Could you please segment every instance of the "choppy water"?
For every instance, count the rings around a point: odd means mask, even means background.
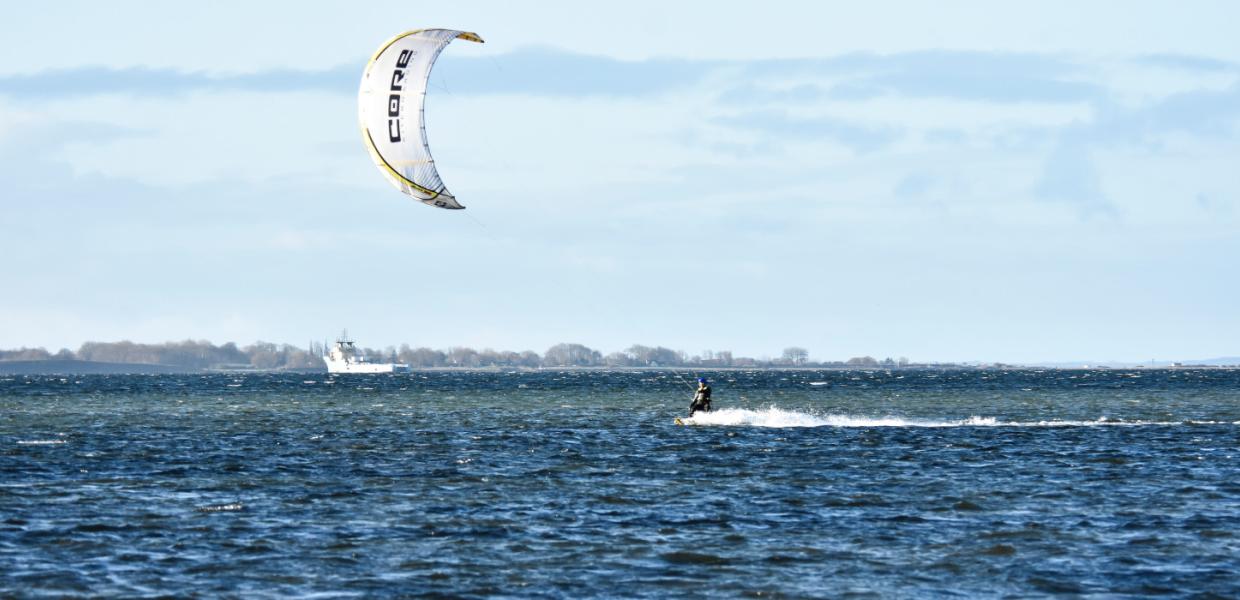
[[[17,377],[0,379],[0,596],[262,596],[813,597],[1120,595],[1240,597],[1240,371],[1152,371],[874,372],[713,372],[717,412],[674,427],[690,396],[679,375],[669,372],[420,373],[389,376],[268,375]]]

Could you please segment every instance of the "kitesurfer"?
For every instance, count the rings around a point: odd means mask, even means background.
[[[698,386],[691,404],[689,408],[689,417],[692,417],[696,411],[710,412],[711,408],[711,389],[706,378],[698,378]]]

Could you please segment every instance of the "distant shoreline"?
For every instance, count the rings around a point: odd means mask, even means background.
[[[1213,368],[1240,367],[1240,356],[1153,361],[1091,360],[1049,360],[1020,363],[973,360],[960,362],[886,357],[881,360],[871,356],[854,356],[845,360],[812,360],[807,348],[790,346],[777,358],[736,356],[730,351],[706,351],[696,355],[664,347],[637,344],[608,354],[577,343],[558,343],[541,354],[533,351],[500,351],[456,346],[443,350],[403,345],[380,350],[358,347],[349,342],[338,342],[348,345],[348,351],[365,362],[404,364],[420,371],[452,370],[515,371],[546,369],[612,369],[745,370],[766,369],[811,370],[942,369],[1093,369]],[[231,341],[219,346],[205,340],[172,341],[159,344],[136,343],[125,340],[117,342],[86,342],[76,351],[63,348],[53,354],[43,348],[0,349],[0,373],[93,373],[326,372],[329,344],[311,341],[307,347],[261,342],[242,347]]]
[[[491,366],[483,367],[414,367],[410,372],[453,372],[528,373],[546,371],[590,371],[594,372],[617,371],[649,372],[671,371],[701,373],[714,372],[782,371],[791,372],[839,371],[967,371],[989,370],[994,371],[1101,370],[1151,371],[1200,369],[1219,370],[1240,370],[1240,365],[1208,365],[1198,364],[1142,366],[1085,366],[991,365],[971,365],[946,363],[887,367],[883,366],[772,366],[750,367],[724,366],[570,366],[524,367]],[[141,363],[123,363],[57,359],[0,361],[0,375],[101,375],[204,374],[329,374],[325,369],[233,369],[225,368],[195,369],[178,366]]]
[[[65,374],[79,375],[102,374],[169,374],[192,373],[197,371],[187,371],[182,367],[154,364],[101,362],[70,359],[49,359],[47,360],[26,360],[0,361],[0,374],[33,374],[48,375]]]

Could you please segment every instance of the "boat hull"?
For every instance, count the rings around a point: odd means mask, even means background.
[[[342,364],[334,364],[329,361],[327,365],[329,373],[396,373],[409,372],[410,368],[408,365],[391,363],[364,363],[346,362]]]

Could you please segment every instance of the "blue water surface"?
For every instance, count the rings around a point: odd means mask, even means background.
[[[716,411],[676,427],[689,401],[688,372],[654,371],[423,372],[397,375],[245,374],[130,376],[12,376],[0,378],[0,597],[148,596],[321,597],[839,597],[1240,596],[1240,372],[1232,370],[1149,370],[879,371],[712,371]]]

